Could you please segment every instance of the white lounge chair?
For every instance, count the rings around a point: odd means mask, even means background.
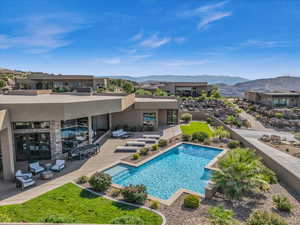
[[[51,170],[58,172],[64,169],[65,167],[65,160],[56,160],[55,164],[51,166]]]
[[[32,173],[28,172],[24,172],[20,170],[17,170],[16,174],[14,175],[17,177],[23,177],[32,178]]]
[[[127,132],[122,129],[117,130],[112,132],[112,137],[117,137],[115,138],[126,136],[124,135],[128,135],[128,132]]]
[[[115,151],[118,152],[136,152],[141,148],[134,146],[118,146]]]
[[[134,146],[143,147],[147,144],[144,142],[132,141],[128,141],[126,144],[126,146]]]
[[[155,135],[147,134],[149,135],[145,134],[147,135],[143,135],[143,138],[158,139],[160,139],[161,136],[159,135]]]
[[[16,184],[18,189],[20,187],[22,190],[27,187],[31,186],[35,184],[35,182],[32,178],[24,177],[16,177],[16,182],[17,182]]]
[[[136,141],[140,142],[144,142],[148,144],[156,144],[157,142],[157,140],[155,139],[145,138],[141,138]]]
[[[34,174],[37,174],[44,171],[45,169],[44,167],[40,166],[39,162],[34,162],[36,163],[30,163],[29,166],[30,171]]]

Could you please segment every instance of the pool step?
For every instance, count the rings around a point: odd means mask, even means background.
[[[114,177],[113,175],[113,179],[116,181],[117,180],[122,180],[127,178],[131,176],[130,172],[129,171],[129,170],[125,171],[120,172],[122,173],[116,174]]]

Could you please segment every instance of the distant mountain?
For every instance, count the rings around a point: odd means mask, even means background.
[[[218,84],[222,94],[225,96],[243,96],[244,92],[252,90],[253,91],[271,92],[278,91],[282,92],[285,91],[300,91],[300,77],[285,76],[281,76],[281,77],[274,78],[260,79],[243,82],[238,83],[234,85],[220,84]]]
[[[248,81],[248,79],[243,78],[239,77],[229,76],[207,75],[197,75],[193,76],[189,75],[151,75],[147,76],[136,77],[130,76],[111,76],[111,78],[125,79],[137,82],[155,81],[170,82],[207,82],[210,84],[223,83],[229,85],[233,85],[240,82]]]

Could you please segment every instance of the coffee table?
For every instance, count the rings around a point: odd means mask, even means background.
[[[54,173],[52,171],[48,170],[41,172],[41,179],[46,180],[52,179],[54,177]]]

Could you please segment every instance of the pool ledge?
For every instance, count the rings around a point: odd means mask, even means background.
[[[203,147],[218,149],[221,151],[218,155],[205,166],[205,169],[214,170],[214,171],[218,170],[215,166],[214,168],[215,163],[226,154],[229,150],[227,149],[204,145],[190,142],[180,142],[173,145],[172,145],[166,149],[159,152],[159,153],[139,162],[140,163],[133,163],[122,160],[120,160],[100,170],[100,171],[104,171],[113,167],[120,163],[134,167],[138,167],[157,157],[158,157],[163,154],[182,144],[188,144],[195,145]],[[149,200],[157,201],[165,205],[169,206],[175,202],[183,193],[196,195],[202,197],[200,198],[204,198],[205,196],[196,192],[187,189],[181,188],[180,188],[168,199],[166,200],[155,197],[151,195],[147,195]],[[112,186],[118,189],[122,189],[124,187],[123,186],[113,183]]]

